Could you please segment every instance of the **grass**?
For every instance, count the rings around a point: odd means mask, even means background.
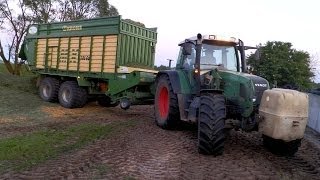
[[[7,70],[4,64],[0,64],[0,87],[5,87],[13,89],[20,90],[27,92],[35,92],[36,88],[35,89],[36,79],[36,75],[33,74],[29,71],[24,70],[24,71],[21,72],[21,76],[15,76],[10,74]]]
[[[15,76],[8,73],[4,65],[5,64],[0,64],[0,120],[7,119],[6,121],[12,122],[19,121],[23,119],[30,121],[31,120],[37,120],[39,121],[46,118],[46,115],[40,110],[40,106],[45,105],[43,104],[50,105],[42,101],[37,95],[37,89],[35,85],[36,83],[36,76],[31,73],[26,73],[22,76]]]
[[[100,139],[113,134],[134,125],[132,122],[123,122],[121,123],[116,123],[104,125],[98,124],[90,124],[86,123],[73,126],[58,130],[52,129],[39,131],[26,135],[22,135],[14,137],[4,139],[0,139],[0,173],[10,169],[18,171],[26,169],[43,162],[49,159],[56,157],[60,154],[72,151],[98,139]]]
[[[52,105],[50,104],[42,101],[36,94],[36,90],[35,90],[31,92],[25,91],[25,89],[24,88],[18,89],[14,88],[6,87],[0,85],[0,119],[2,118],[11,119],[15,119],[19,120],[22,116],[26,119],[33,120],[40,120],[47,117],[46,116],[41,110],[40,107],[42,105]]]
[[[32,75],[32,73],[28,70],[28,66],[26,65],[22,65],[21,70],[21,76],[25,76]],[[0,73],[9,74],[9,73],[4,63],[3,64],[1,60],[0,63]]]
[[[39,129],[35,128],[29,132],[22,134],[17,133],[7,137],[0,137],[0,173],[12,170],[17,171],[23,170],[37,165],[66,153],[70,152],[89,144],[99,139],[108,137],[126,129],[136,122],[127,122],[115,122],[110,124],[88,123],[80,122],[76,125],[70,126],[63,126],[63,128],[58,128],[50,126]],[[8,73],[5,68],[4,64],[0,64],[0,130],[6,126],[11,127],[31,126],[41,124],[43,125],[53,119],[48,114],[42,111],[42,106],[58,106],[57,104],[49,103],[42,101],[38,95],[38,91],[35,85],[35,75],[28,72],[22,73],[22,76],[14,76]],[[96,168],[101,175],[108,171],[108,167],[100,166]],[[67,116],[64,118],[71,118]]]

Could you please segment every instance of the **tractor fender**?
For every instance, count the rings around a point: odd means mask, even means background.
[[[159,71],[157,75],[157,80],[161,75],[165,75],[164,74],[168,76],[172,86],[174,93],[177,94],[181,93],[181,88],[179,76],[178,72],[174,70],[167,70],[163,71]]]

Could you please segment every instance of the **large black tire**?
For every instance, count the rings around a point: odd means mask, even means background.
[[[172,129],[176,128],[177,125],[180,120],[180,118],[178,102],[177,96],[173,91],[171,83],[167,75],[161,75],[156,81],[156,91],[154,108],[156,124],[160,127],[164,129]]]
[[[301,139],[294,140],[289,142],[286,142],[282,140],[274,139],[265,135],[263,135],[263,143],[266,148],[271,152],[274,154],[284,156],[294,156],[294,155],[298,150],[301,145]]]
[[[198,125],[198,149],[199,153],[209,155],[220,155],[223,153],[224,147],[225,135],[224,131],[226,114],[226,107],[225,100],[224,96],[219,94],[213,95],[206,94],[201,96],[199,112]]]
[[[59,80],[56,79],[51,77],[45,77],[45,78],[41,80],[39,88],[39,94],[41,98],[45,101],[50,102],[57,102],[58,100],[58,95],[60,84]]]
[[[106,95],[99,97],[98,97],[97,101],[100,106],[107,107],[115,107],[119,105],[119,102],[112,103],[111,100],[112,99],[108,96],[104,96]]]
[[[67,81],[63,83],[62,83],[60,88],[59,91],[59,102],[63,107],[68,108],[79,108],[84,106],[87,102],[88,97],[87,92],[86,90],[78,86],[77,82],[73,81]]]

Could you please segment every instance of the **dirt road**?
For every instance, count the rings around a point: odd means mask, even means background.
[[[60,107],[53,107],[48,112],[55,116],[56,121],[50,123],[61,125],[86,121],[98,121],[102,122],[113,121],[137,121],[137,125],[123,131],[115,136],[104,139],[98,140],[85,147],[69,153],[62,155],[30,169],[19,173],[10,171],[0,175],[0,179],[58,179],[62,178],[71,179],[164,179],[319,179],[320,175],[320,150],[313,142],[320,142],[320,140],[312,135],[308,135],[306,139],[302,141],[302,146],[296,156],[291,158],[285,157],[280,157],[272,154],[263,148],[261,139],[259,133],[247,133],[232,131],[230,137],[226,142],[224,155],[216,157],[210,156],[206,156],[198,154],[196,145],[197,141],[197,134],[194,128],[187,126],[183,130],[170,131],[162,130],[155,125],[153,117],[153,106],[144,106],[134,107],[126,111],[124,111],[119,108],[101,108],[91,103],[82,110],[64,110]],[[71,118],[67,121],[59,121],[59,112],[66,111],[61,114],[65,115],[67,113]],[[7,128],[7,132],[13,133],[20,130]],[[80,113],[84,111],[90,111],[91,113]],[[309,141],[310,137],[314,141]]]

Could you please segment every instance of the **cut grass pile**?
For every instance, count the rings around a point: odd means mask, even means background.
[[[0,139],[0,172],[3,172],[7,170],[14,170],[19,171],[33,166],[58,156],[60,154],[65,153],[84,146],[91,142],[104,137],[109,136],[123,129],[134,125],[132,121],[128,122],[114,123],[104,125],[92,123],[86,123],[68,127],[59,130],[51,129],[34,132],[27,135],[13,137],[4,139]]]

